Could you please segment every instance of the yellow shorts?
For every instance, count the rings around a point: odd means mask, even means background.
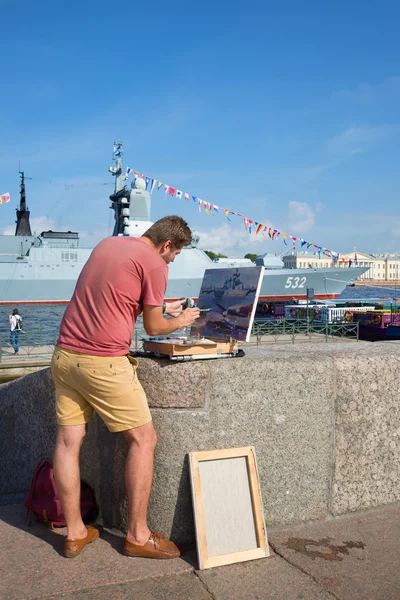
[[[61,425],[78,425],[88,423],[91,419],[93,412],[96,411],[111,432],[121,432],[144,425],[152,420],[145,393],[136,375],[138,361],[130,356],[112,357],[102,357],[73,352],[56,346],[52,359],[51,369],[56,388],[56,406],[57,422]]]

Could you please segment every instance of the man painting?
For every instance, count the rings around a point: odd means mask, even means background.
[[[59,337],[52,360],[52,372],[56,387],[56,409],[58,425],[57,441],[54,456],[54,473],[67,525],[64,553],[68,557],[76,557],[87,544],[99,537],[98,530],[83,523],[80,512],[80,483],[79,454],[91,416],[95,410],[111,432],[121,432],[129,445],[125,468],[125,483],[128,500],[128,526],[123,553],[129,556],[143,556],[155,558],[172,558],[180,555],[174,543],[150,531],[147,524],[147,511],[153,474],[153,457],[156,444],[156,436],[145,394],[136,374],[137,361],[128,354],[137,318],[142,312],[144,329],[150,335],[165,335],[192,324],[201,315],[198,308],[182,309],[182,302],[163,303],[167,283],[168,265],[193,238],[186,221],[176,216],[167,216],[153,224],[140,238],[122,237],[110,237],[97,244],[79,277],[74,293],[62,320]],[[165,320],[163,312],[176,317]]]

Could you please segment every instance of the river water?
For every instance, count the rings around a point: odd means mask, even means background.
[[[12,307],[8,306],[0,306],[0,343],[0,347],[9,341],[9,333],[8,316],[11,312],[13,308],[18,308],[23,320],[23,328],[24,334],[21,334],[20,341],[21,345],[53,345],[57,338],[60,323],[65,310],[67,306],[61,305],[16,305]],[[400,294],[399,288],[366,287],[358,286],[356,287],[347,287],[342,293],[339,299],[351,299],[355,300],[366,299],[390,299]],[[140,337],[144,332],[140,318],[137,324],[137,330]],[[396,302],[400,305],[400,301]]]

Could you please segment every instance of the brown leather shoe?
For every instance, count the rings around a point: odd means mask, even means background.
[[[64,546],[64,553],[65,557],[72,558],[78,556],[85,547],[88,544],[99,538],[100,534],[99,530],[93,526],[87,525],[87,537],[79,539],[77,538],[65,539]]]
[[[175,558],[180,556],[180,552],[176,545],[171,541],[164,538],[160,535],[154,532],[151,532],[149,539],[143,546],[134,544],[127,539],[125,539],[123,550],[123,554],[130,557],[142,557],[160,559],[168,559]]]

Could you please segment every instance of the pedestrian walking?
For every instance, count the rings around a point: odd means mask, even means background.
[[[15,308],[9,316],[10,332],[10,343],[14,350],[14,354],[19,354],[19,335],[22,328],[22,319],[17,308]]]

